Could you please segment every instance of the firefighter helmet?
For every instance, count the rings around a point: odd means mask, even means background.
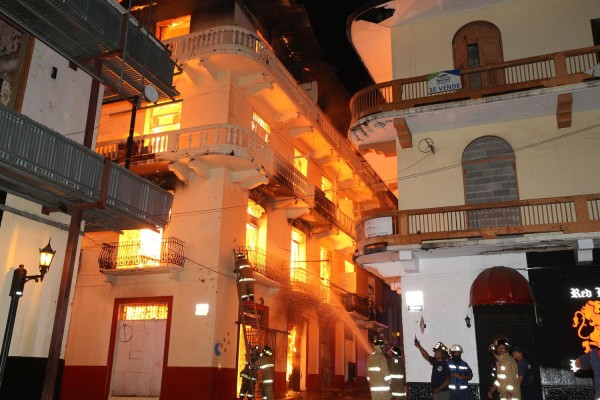
[[[400,348],[396,346],[395,346],[390,350],[392,354],[396,357],[400,357],[402,356],[402,352]]]
[[[451,353],[458,352],[463,353],[463,349],[461,345],[457,344],[453,344],[450,348],[449,350]]]
[[[384,341],[381,339],[376,339],[375,341],[374,339],[373,346],[381,346],[381,347],[385,345]]]
[[[507,349],[507,350],[511,348],[508,338],[503,337],[503,338],[498,339],[496,343],[496,348],[501,345],[504,345]]]
[[[265,346],[262,351],[262,354],[266,355],[271,356],[273,353],[272,349],[268,346]]]
[[[435,346],[433,348],[434,351],[439,351],[443,353],[444,354],[448,354],[448,349],[446,345],[445,345],[441,342],[437,342]]]

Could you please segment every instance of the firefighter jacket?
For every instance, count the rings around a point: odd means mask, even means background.
[[[239,283],[248,282],[254,282],[255,280],[252,268],[249,262],[245,259],[241,259],[237,264],[236,262],[236,267],[234,271],[237,275],[238,281]]]
[[[252,367],[261,370],[261,384],[272,384],[274,381],[274,360],[273,355],[268,355],[263,353],[259,357],[252,365]]]
[[[246,363],[244,368],[239,375],[243,378],[241,379],[252,382],[256,382],[257,378],[257,371],[255,368],[251,368],[250,364]]]
[[[367,359],[366,366],[367,372],[366,370],[367,379],[369,382],[371,392],[385,392],[389,393],[390,389],[391,378],[386,357],[384,356],[380,347],[375,345],[374,351]]]
[[[472,371],[468,364],[464,360],[460,360],[457,364],[452,359],[447,361],[450,371],[451,376],[451,380],[449,385],[449,389],[453,391],[456,390],[468,390],[468,380],[463,379],[452,376],[456,373],[467,376],[468,375],[472,375]]]
[[[394,397],[406,397],[405,384],[404,370],[403,359],[400,357],[396,357],[394,356],[387,360],[388,364],[388,367],[391,379],[391,395]]]
[[[518,378],[518,367],[516,362],[512,356],[508,352],[501,355],[493,354],[497,361],[496,368],[496,380],[494,383],[498,391],[500,400],[505,400],[509,399],[508,393],[511,393],[511,400],[520,400],[521,396],[520,390],[520,386]]]

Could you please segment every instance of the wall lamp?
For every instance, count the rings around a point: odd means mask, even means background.
[[[49,241],[45,247],[39,250],[40,254],[39,263],[39,275],[34,275],[28,276],[27,271],[22,264],[13,271],[13,275],[12,282],[9,294],[11,298],[4,337],[0,354],[0,388],[7,360],[12,336],[19,299],[23,296],[24,285],[30,280],[34,280],[35,282],[42,281],[45,275],[48,271],[56,252],[51,246]]]
[[[464,320],[467,327],[468,328],[472,327],[471,326],[471,320],[469,316],[467,315]]]

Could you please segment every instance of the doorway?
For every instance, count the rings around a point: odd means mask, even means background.
[[[115,299],[113,325],[111,336],[109,370],[111,370],[108,400],[128,400],[132,398],[139,400],[158,400],[160,396],[163,373],[168,352],[168,341],[172,298],[131,299]]]

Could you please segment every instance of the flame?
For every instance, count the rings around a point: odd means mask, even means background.
[[[296,341],[297,331],[295,325],[290,331],[288,335],[288,349],[287,353],[286,376],[286,382],[290,383],[289,382],[293,371],[293,362],[297,349],[295,345]]]

